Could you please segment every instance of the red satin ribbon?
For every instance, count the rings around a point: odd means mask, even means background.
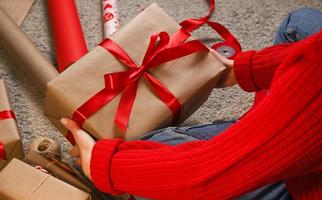
[[[159,99],[164,102],[172,113],[174,122],[180,114],[180,103],[172,93],[158,80],[149,73],[149,69],[172,60],[194,53],[209,50],[202,43],[196,40],[185,42],[190,36],[190,33],[201,26],[206,23],[219,33],[225,41],[215,45],[211,48],[214,48],[223,45],[228,45],[233,48],[238,52],[241,50],[239,43],[235,37],[224,27],[218,23],[209,21],[211,15],[215,8],[214,0],[211,0],[209,13],[205,17],[198,19],[188,19],[181,23],[182,28],[170,38],[168,34],[163,32],[151,36],[150,42],[141,66],[138,66],[118,44],[109,39],[104,40],[100,45],[104,48],[116,58],[129,68],[127,71],[105,74],[105,87],[81,106],[74,112],[72,117],[80,126],[93,114],[121,93],[121,96],[114,119],[115,124],[123,131],[126,131],[133,104],[136,97],[138,82],[143,77],[147,79],[154,90]],[[73,145],[76,142],[69,131],[66,137]]]
[[[210,18],[215,9],[215,0],[210,0],[210,8],[208,13],[206,16],[199,19],[193,19],[195,18],[188,19],[180,23],[180,24],[182,28],[175,34],[177,35],[181,35],[175,38],[182,38],[180,39],[186,38],[186,39],[190,37],[190,33],[202,26],[202,25],[207,24],[221,36],[223,40],[225,41],[214,44],[211,48],[216,49],[222,46],[228,46],[234,49],[235,50],[235,54],[231,57],[229,58],[233,58],[237,53],[241,52],[241,46],[237,39],[235,38],[233,34],[230,33],[228,29],[227,29],[222,25],[218,23],[213,21],[209,21]]]
[[[15,113],[14,115],[13,111],[9,110],[4,110],[6,111],[1,111],[0,114],[0,121],[2,120],[11,119],[15,119]],[[6,160],[7,158],[5,150],[5,146],[4,146],[3,142],[0,141],[0,160]]]

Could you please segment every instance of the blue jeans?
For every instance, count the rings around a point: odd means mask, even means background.
[[[292,11],[282,22],[277,32],[274,42],[275,44],[282,43],[286,43],[298,41],[318,32],[322,29],[322,13],[318,10],[307,8]],[[186,142],[200,140],[209,140],[219,134],[234,123],[232,120],[228,122],[224,122],[204,125],[185,127],[171,127],[154,131],[146,134],[140,139],[145,140],[149,140],[174,145]],[[291,200],[292,198],[288,192],[283,182],[280,182],[265,186],[244,195],[236,199],[243,200]],[[139,200],[143,198],[135,197]]]

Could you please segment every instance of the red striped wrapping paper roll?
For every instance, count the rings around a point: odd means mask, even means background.
[[[116,0],[102,0],[103,21],[104,27],[104,38],[108,38],[111,35],[118,30],[119,26],[118,16],[117,5],[118,1]]]

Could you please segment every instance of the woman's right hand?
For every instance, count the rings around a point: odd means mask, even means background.
[[[212,49],[210,49],[210,52],[227,68],[219,81],[216,86],[216,88],[219,88],[232,86],[236,84],[237,83],[233,67],[234,65],[234,60],[228,59],[220,54],[216,51]]]

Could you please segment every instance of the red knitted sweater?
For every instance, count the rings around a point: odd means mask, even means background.
[[[93,149],[91,163],[91,175],[94,183],[101,191],[114,194],[125,192],[154,199],[230,199],[267,184],[282,180],[286,183],[289,190],[295,199],[322,200],[322,54],[322,31],[298,43],[274,46],[258,52],[250,51],[239,54],[236,59],[234,68],[239,85],[245,90],[251,92],[269,88],[269,92],[265,99],[238,122],[219,135],[208,141],[198,141],[172,146],[149,141],[136,141],[126,142],[120,139],[98,141]]]

